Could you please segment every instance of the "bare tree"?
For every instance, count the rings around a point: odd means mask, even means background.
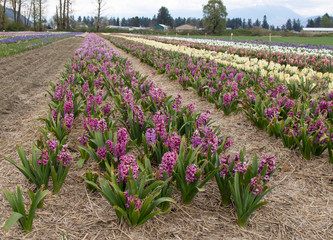
[[[36,1],[38,0],[32,0],[31,3],[32,14],[33,26],[34,30],[37,30],[37,12]]]
[[[22,4],[22,0],[18,0],[17,2],[18,6],[17,17],[17,23],[22,23],[21,16],[21,10]]]
[[[6,13],[5,15],[6,9],[6,0],[0,0],[0,4],[2,4],[2,7],[0,15],[1,15],[0,24],[0,29],[3,30],[5,29],[6,21]]]
[[[28,26],[29,26],[30,19],[32,12],[32,6],[30,2],[30,4],[28,3],[23,3],[22,6],[23,11],[22,11],[25,17],[24,20],[25,18],[24,24]]]
[[[16,5],[16,0],[11,0],[11,4],[13,12],[14,22],[17,22],[17,18]]]
[[[58,25],[58,29],[62,29],[62,0],[59,0],[59,10]],[[58,15],[58,12],[57,13]]]
[[[58,10],[58,6],[56,4],[56,11],[55,20],[57,28],[58,29],[59,29],[60,23]]]
[[[99,32],[101,21],[101,13],[104,9],[106,5],[105,0],[104,1],[102,0],[97,0],[97,12],[96,27],[96,31]]]
[[[39,29],[38,27],[39,31],[42,31],[42,0],[39,0],[39,7],[38,5],[39,9]]]
[[[70,27],[70,17],[69,15],[71,11],[70,6],[72,6],[72,1],[70,0],[59,0],[59,4],[56,8],[56,14],[55,18],[58,30],[59,29],[69,29]]]
[[[66,15],[67,13],[66,18],[66,28],[69,29],[70,29],[70,25],[69,12],[70,11],[69,7],[71,3],[70,0],[67,0],[67,2],[66,6],[67,10],[65,11],[67,11]]]
[[[63,0],[63,6],[62,11],[63,9],[62,16],[63,14],[62,19],[62,29],[65,29],[66,28],[65,24],[66,26],[66,0]]]

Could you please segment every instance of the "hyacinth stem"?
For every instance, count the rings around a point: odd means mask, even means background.
[[[228,205],[232,204],[231,203],[230,194],[228,197],[226,194],[222,194],[225,196],[222,196],[222,204],[227,206]]]
[[[189,198],[183,200],[183,204],[186,205],[186,206],[191,204],[192,199],[187,199]]]
[[[246,223],[247,223],[247,219],[245,219],[241,217],[239,218],[238,219],[238,223],[241,227],[245,227]]]
[[[193,199],[198,191],[194,189],[192,189],[191,193],[190,193],[185,196],[183,196],[183,204],[186,205],[190,205]]]

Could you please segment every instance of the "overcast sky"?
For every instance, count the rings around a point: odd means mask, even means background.
[[[105,2],[104,11],[102,12],[102,16],[113,17],[131,17],[138,16],[153,17],[158,11],[161,6],[167,7],[174,18],[182,15],[182,12],[186,13],[195,12],[201,16],[193,16],[196,17],[202,17],[202,6],[208,2],[208,0],[116,0],[102,0]],[[333,14],[333,0],[255,0],[223,0],[223,2],[229,12],[236,8],[241,8],[259,5],[284,6],[289,8],[301,16],[308,17],[318,15],[322,15],[326,13]],[[97,12],[97,0],[73,0],[74,4],[73,5],[74,14],[76,17],[81,16],[95,16]],[[56,0],[46,0],[47,4],[47,19],[48,19],[55,14],[56,5],[60,1]]]

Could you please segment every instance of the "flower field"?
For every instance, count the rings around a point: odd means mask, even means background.
[[[285,65],[297,66],[299,68],[309,67],[324,72],[333,72],[332,68],[333,64],[332,59],[333,58],[332,53],[333,47],[331,46],[298,45],[294,46],[280,44],[269,42],[240,42],[204,39],[184,38],[177,38],[159,37],[157,38],[148,38],[150,39],[178,45],[183,45],[189,47],[200,49],[205,49],[211,51],[222,52],[240,56],[262,59]]]
[[[217,55],[211,57],[212,53],[206,50],[199,50],[186,47],[167,44],[139,38],[122,37],[128,41],[117,38],[113,38],[114,43],[139,57],[162,73],[166,72],[171,79],[178,80],[183,88],[191,88],[199,95],[205,97],[223,111],[227,115],[239,110],[243,110],[259,129],[267,130],[269,134],[282,139],[284,146],[291,149],[299,149],[305,159],[310,159],[311,155],[320,156],[327,148],[330,156],[329,162],[333,163],[331,139],[332,133],[332,104],[333,93],[329,87],[332,82],[333,74],[317,72],[305,68],[300,72],[297,67],[290,68],[293,72],[286,73],[289,68],[278,67],[278,73],[274,68],[267,74],[271,64],[264,61],[257,61],[257,65],[249,66],[247,61],[242,67],[238,64],[234,65],[232,57],[222,61],[223,55]],[[292,73],[291,77],[284,77]],[[328,87],[330,91],[325,91]]]
[[[48,33],[25,32],[11,33],[4,32],[0,34],[0,57],[4,57],[19,53],[40,47],[58,40],[73,36],[79,35],[81,33],[52,33],[46,32]]]
[[[7,211],[3,226],[9,236],[34,236],[37,240],[46,234],[42,230],[52,228],[51,222],[58,222],[52,236],[77,239],[98,237],[103,239],[128,238],[166,239],[173,238],[190,239],[205,238],[209,239],[226,238],[286,238],[297,237],[306,238],[313,234],[318,238],[333,235],[330,226],[332,207],[323,204],[326,200],[325,195],[305,197],[301,203],[295,194],[308,195],[311,188],[299,189],[300,184],[313,184],[316,190],[320,189],[313,177],[308,181],[300,177],[298,168],[314,166],[321,173],[323,169],[332,171],[332,111],[332,95],[328,89],[333,77],[332,73],[322,73],[309,68],[300,69],[281,65],[276,72],[277,64],[270,68],[261,59],[251,63],[233,56],[227,57],[211,51],[163,43],[150,39],[123,36],[117,37],[106,35],[104,39],[94,34],[89,34],[66,67],[58,82],[52,83],[47,92],[48,112],[40,118],[39,137],[33,140],[33,147],[17,146],[18,156],[5,156],[3,163],[10,167],[28,183],[21,187],[4,189],[3,202],[9,202],[13,213]],[[112,47],[107,40],[137,57],[141,62],[156,69],[147,76],[136,70],[138,64],[123,57],[123,52]],[[239,133],[234,132],[235,124],[240,126],[245,136],[249,136],[243,126],[250,126],[252,120],[251,132],[257,134],[250,145]],[[166,85],[162,87],[153,81],[158,76],[167,80],[173,90],[171,96]],[[332,188],[330,181],[332,174],[322,175],[325,192]],[[263,130],[276,137],[267,139],[268,146],[259,146],[255,144],[265,139]],[[308,201],[315,205],[318,212],[312,214],[308,206]],[[317,221],[317,226],[310,228],[319,214],[326,216]],[[306,228],[298,226],[300,219],[304,219]],[[17,221],[26,233],[17,231],[18,227]],[[323,236],[317,229],[326,229]],[[24,209],[24,203],[30,201],[28,208]],[[59,201],[59,207],[51,207]],[[267,147],[278,145],[278,149]],[[69,206],[68,212],[62,212]],[[26,198],[28,191],[30,199]]]

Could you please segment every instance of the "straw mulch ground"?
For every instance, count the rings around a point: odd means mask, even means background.
[[[250,219],[246,227],[240,228],[236,223],[236,214],[233,207],[221,206],[219,192],[214,180],[208,183],[205,192],[198,194],[190,206],[181,205],[179,192],[174,194],[177,203],[168,214],[155,217],[139,228],[130,228],[124,223],[119,224],[111,205],[98,193],[88,193],[81,177],[88,167],[98,171],[100,170],[90,162],[81,169],[74,163],[60,193],[56,196],[48,196],[42,209],[38,211],[31,234],[23,232],[17,224],[5,235],[0,234],[0,239],[60,239],[68,232],[68,239],[333,239],[333,166],[328,163],[328,154],[307,161],[302,158],[299,151],[291,151],[283,147],[281,140],[269,137],[265,131],[260,131],[241,113],[227,117],[204,99],[189,91],[183,91],[178,83],[169,80],[166,76],[153,74],[154,70],[130,55],[119,50],[122,56],[129,58],[135,69],[152,79],[170,95],[176,96],[179,92],[183,97],[183,103],[196,102],[196,112],[203,112],[209,109],[216,124],[220,126],[224,134],[232,137],[236,144],[228,151],[235,154],[245,146],[250,160],[255,152],[260,156],[264,153],[276,156],[277,162],[282,166],[272,179],[272,184],[277,187],[264,199],[270,202],[257,211]],[[26,189],[33,186],[12,166],[3,159],[5,155],[19,161],[15,149],[16,144],[23,144],[27,150],[33,140],[37,139],[39,134],[37,128],[42,123],[35,121],[39,117],[45,115],[43,111],[47,109],[44,94],[48,88],[48,81],[55,81],[68,59],[73,56],[75,50],[79,47],[82,40],[74,38],[60,41],[48,46],[21,55],[0,60],[0,71],[1,91],[0,102],[2,107],[0,115],[1,124],[0,129],[0,189],[7,188],[13,191],[19,183]],[[75,151],[78,134],[82,131],[80,119],[77,119],[70,137],[75,163],[79,158],[79,154]],[[0,228],[12,211],[1,190],[0,195]],[[37,63],[25,69],[27,63]]]

